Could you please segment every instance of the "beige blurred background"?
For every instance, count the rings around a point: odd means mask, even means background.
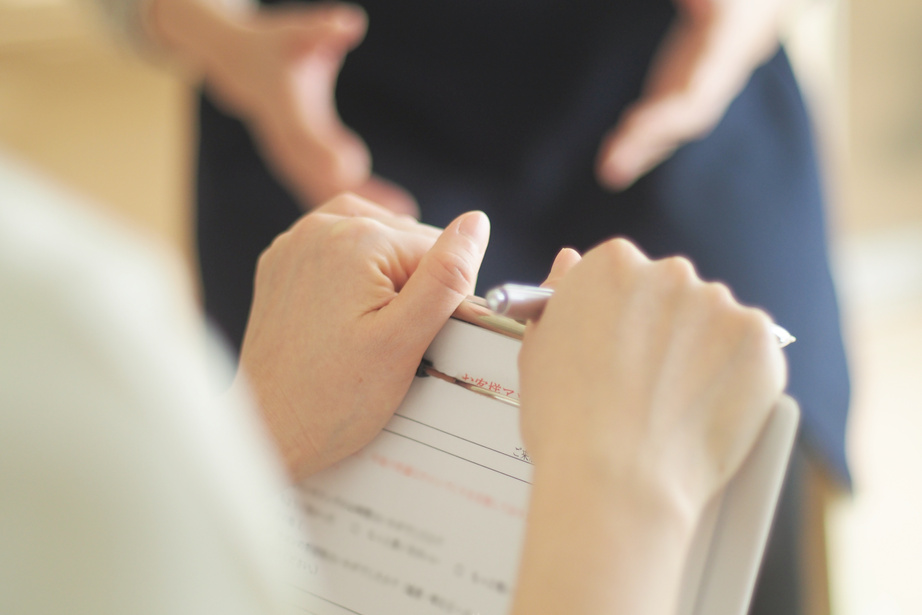
[[[821,578],[826,562],[832,593],[811,597],[812,611],[851,615],[908,615],[922,613],[922,474],[922,387],[916,381],[922,370],[922,76],[922,3],[917,0],[803,0],[792,26],[789,47],[815,115],[828,169],[833,257],[841,291],[854,379],[854,400],[849,442],[856,484],[852,496],[824,488],[816,510],[825,514],[825,526],[812,517],[813,549],[809,554],[811,570]],[[191,98],[189,88],[165,67],[142,61],[114,43],[82,0],[0,0],[0,149],[13,153],[116,215],[191,254],[190,228]]]

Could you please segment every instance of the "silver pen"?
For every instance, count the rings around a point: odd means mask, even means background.
[[[540,316],[548,299],[553,295],[553,289],[512,283],[508,283],[492,288],[486,293],[485,300],[488,307],[498,314],[522,321]],[[778,341],[779,347],[783,348],[797,340],[787,330],[776,324],[772,324],[772,329]]]

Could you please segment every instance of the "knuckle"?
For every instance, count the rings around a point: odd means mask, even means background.
[[[329,217],[321,213],[314,213],[300,217],[285,233],[276,238],[273,244],[280,240],[285,242],[287,237],[293,238],[300,242],[309,240],[323,231],[324,227],[329,224]]]
[[[353,244],[358,244],[362,243],[368,239],[376,237],[380,234],[380,228],[377,222],[369,218],[357,216],[341,218],[332,224],[331,228],[331,234],[341,240]]]
[[[740,325],[744,332],[747,339],[751,339],[759,343],[760,347],[762,344],[772,347],[777,346],[771,330],[772,320],[765,312],[757,308],[746,307],[741,308]]]
[[[278,237],[271,244],[260,253],[257,259],[256,268],[255,270],[257,275],[261,272],[265,272],[270,268],[272,260],[272,255],[274,252],[274,248],[278,248]]]
[[[254,281],[257,280],[271,278],[274,272],[277,268],[277,264],[285,261],[292,248],[292,240],[297,241],[292,228],[274,237],[270,244],[261,251],[257,258],[254,274]]]
[[[702,292],[705,296],[707,301],[717,309],[730,310],[740,307],[733,296],[732,292],[726,284],[718,282],[706,282],[702,288]]]
[[[688,258],[681,256],[671,256],[663,259],[657,262],[657,266],[662,275],[671,285],[681,288],[687,288],[693,286],[700,281],[698,277],[694,266]]]
[[[740,323],[743,348],[750,361],[759,366],[768,385],[778,394],[783,389],[786,379],[786,361],[783,353],[780,349],[777,338],[771,328],[773,321],[765,312],[756,308],[743,308]]]
[[[461,294],[467,293],[473,286],[475,282],[475,276],[474,269],[466,255],[455,252],[443,252],[428,261],[429,265],[425,272],[441,286]]]
[[[604,242],[594,251],[606,257],[608,263],[617,268],[639,263],[648,260],[644,254],[630,241],[624,238],[617,237]]]
[[[328,213],[333,213],[344,216],[357,216],[362,215],[363,205],[368,202],[351,192],[342,192],[337,194],[327,201],[319,210]]]
[[[724,323],[724,329],[729,338],[735,340],[739,343],[748,343],[771,339],[771,319],[765,312],[760,309],[743,305],[738,302],[728,286],[719,282],[708,282],[703,284],[700,290],[705,306],[717,320]]]
[[[772,320],[765,312],[757,308],[747,307],[732,302],[723,305],[720,315],[727,320],[733,332],[733,337],[741,347],[747,348],[757,355],[763,355],[778,347],[777,343],[771,329]]]
[[[281,233],[272,239],[271,243],[259,254],[257,261],[257,267],[266,267],[273,259],[273,255],[283,250],[286,244],[288,244],[292,236],[296,231],[298,227],[296,226],[286,231]]]

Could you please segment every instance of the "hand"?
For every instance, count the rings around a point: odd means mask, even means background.
[[[150,15],[153,34],[180,55],[200,65],[206,85],[221,105],[245,121],[274,173],[308,209],[348,189],[374,200],[396,213],[418,214],[417,204],[409,192],[371,173],[371,156],[365,143],[342,123],[335,106],[335,84],[346,54],[362,41],[368,24],[363,10],[350,4],[334,3],[266,8],[238,13],[206,5],[202,0],[154,0]]]
[[[560,254],[548,282],[558,287],[539,321],[528,324],[520,357],[523,437],[537,468],[548,463],[569,467],[585,462],[615,482],[627,479],[675,505],[691,521],[743,463],[786,381],[785,361],[771,330],[769,317],[757,309],[740,306],[724,285],[701,282],[688,261],[679,257],[652,262],[626,240],[613,240],[589,252],[580,262],[573,251]]]
[[[425,350],[462,300],[472,293],[489,234],[489,222],[481,212],[465,213],[442,231],[393,214],[352,195],[342,195],[301,220],[275,240],[258,261],[255,296],[241,352],[241,367],[294,478],[300,478],[336,462],[367,444],[393,415],[408,389]]]
[[[611,189],[623,189],[671,155],[680,145],[707,135],[722,118],[728,106],[744,87],[752,72],[775,52],[779,43],[779,34],[790,0],[675,0],[677,16],[660,46],[651,65],[641,97],[624,112],[617,125],[603,139],[597,162],[597,175],[601,184]]]

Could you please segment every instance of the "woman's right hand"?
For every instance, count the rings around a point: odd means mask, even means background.
[[[549,280],[557,289],[539,321],[528,324],[520,358],[522,397],[522,426],[527,448],[536,464],[561,463],[579,467],[605,468],[618,481],[628,475],[659,491],[686,512],[695,515],[740,467],[786,383],[786,363],[771,329],[771,320],[764,312],[738,304],[724,285],[702,281],[684,257],[652,261],[626,240],[614,239],[592,250],[580,261],[571,255],[559,258]]]

